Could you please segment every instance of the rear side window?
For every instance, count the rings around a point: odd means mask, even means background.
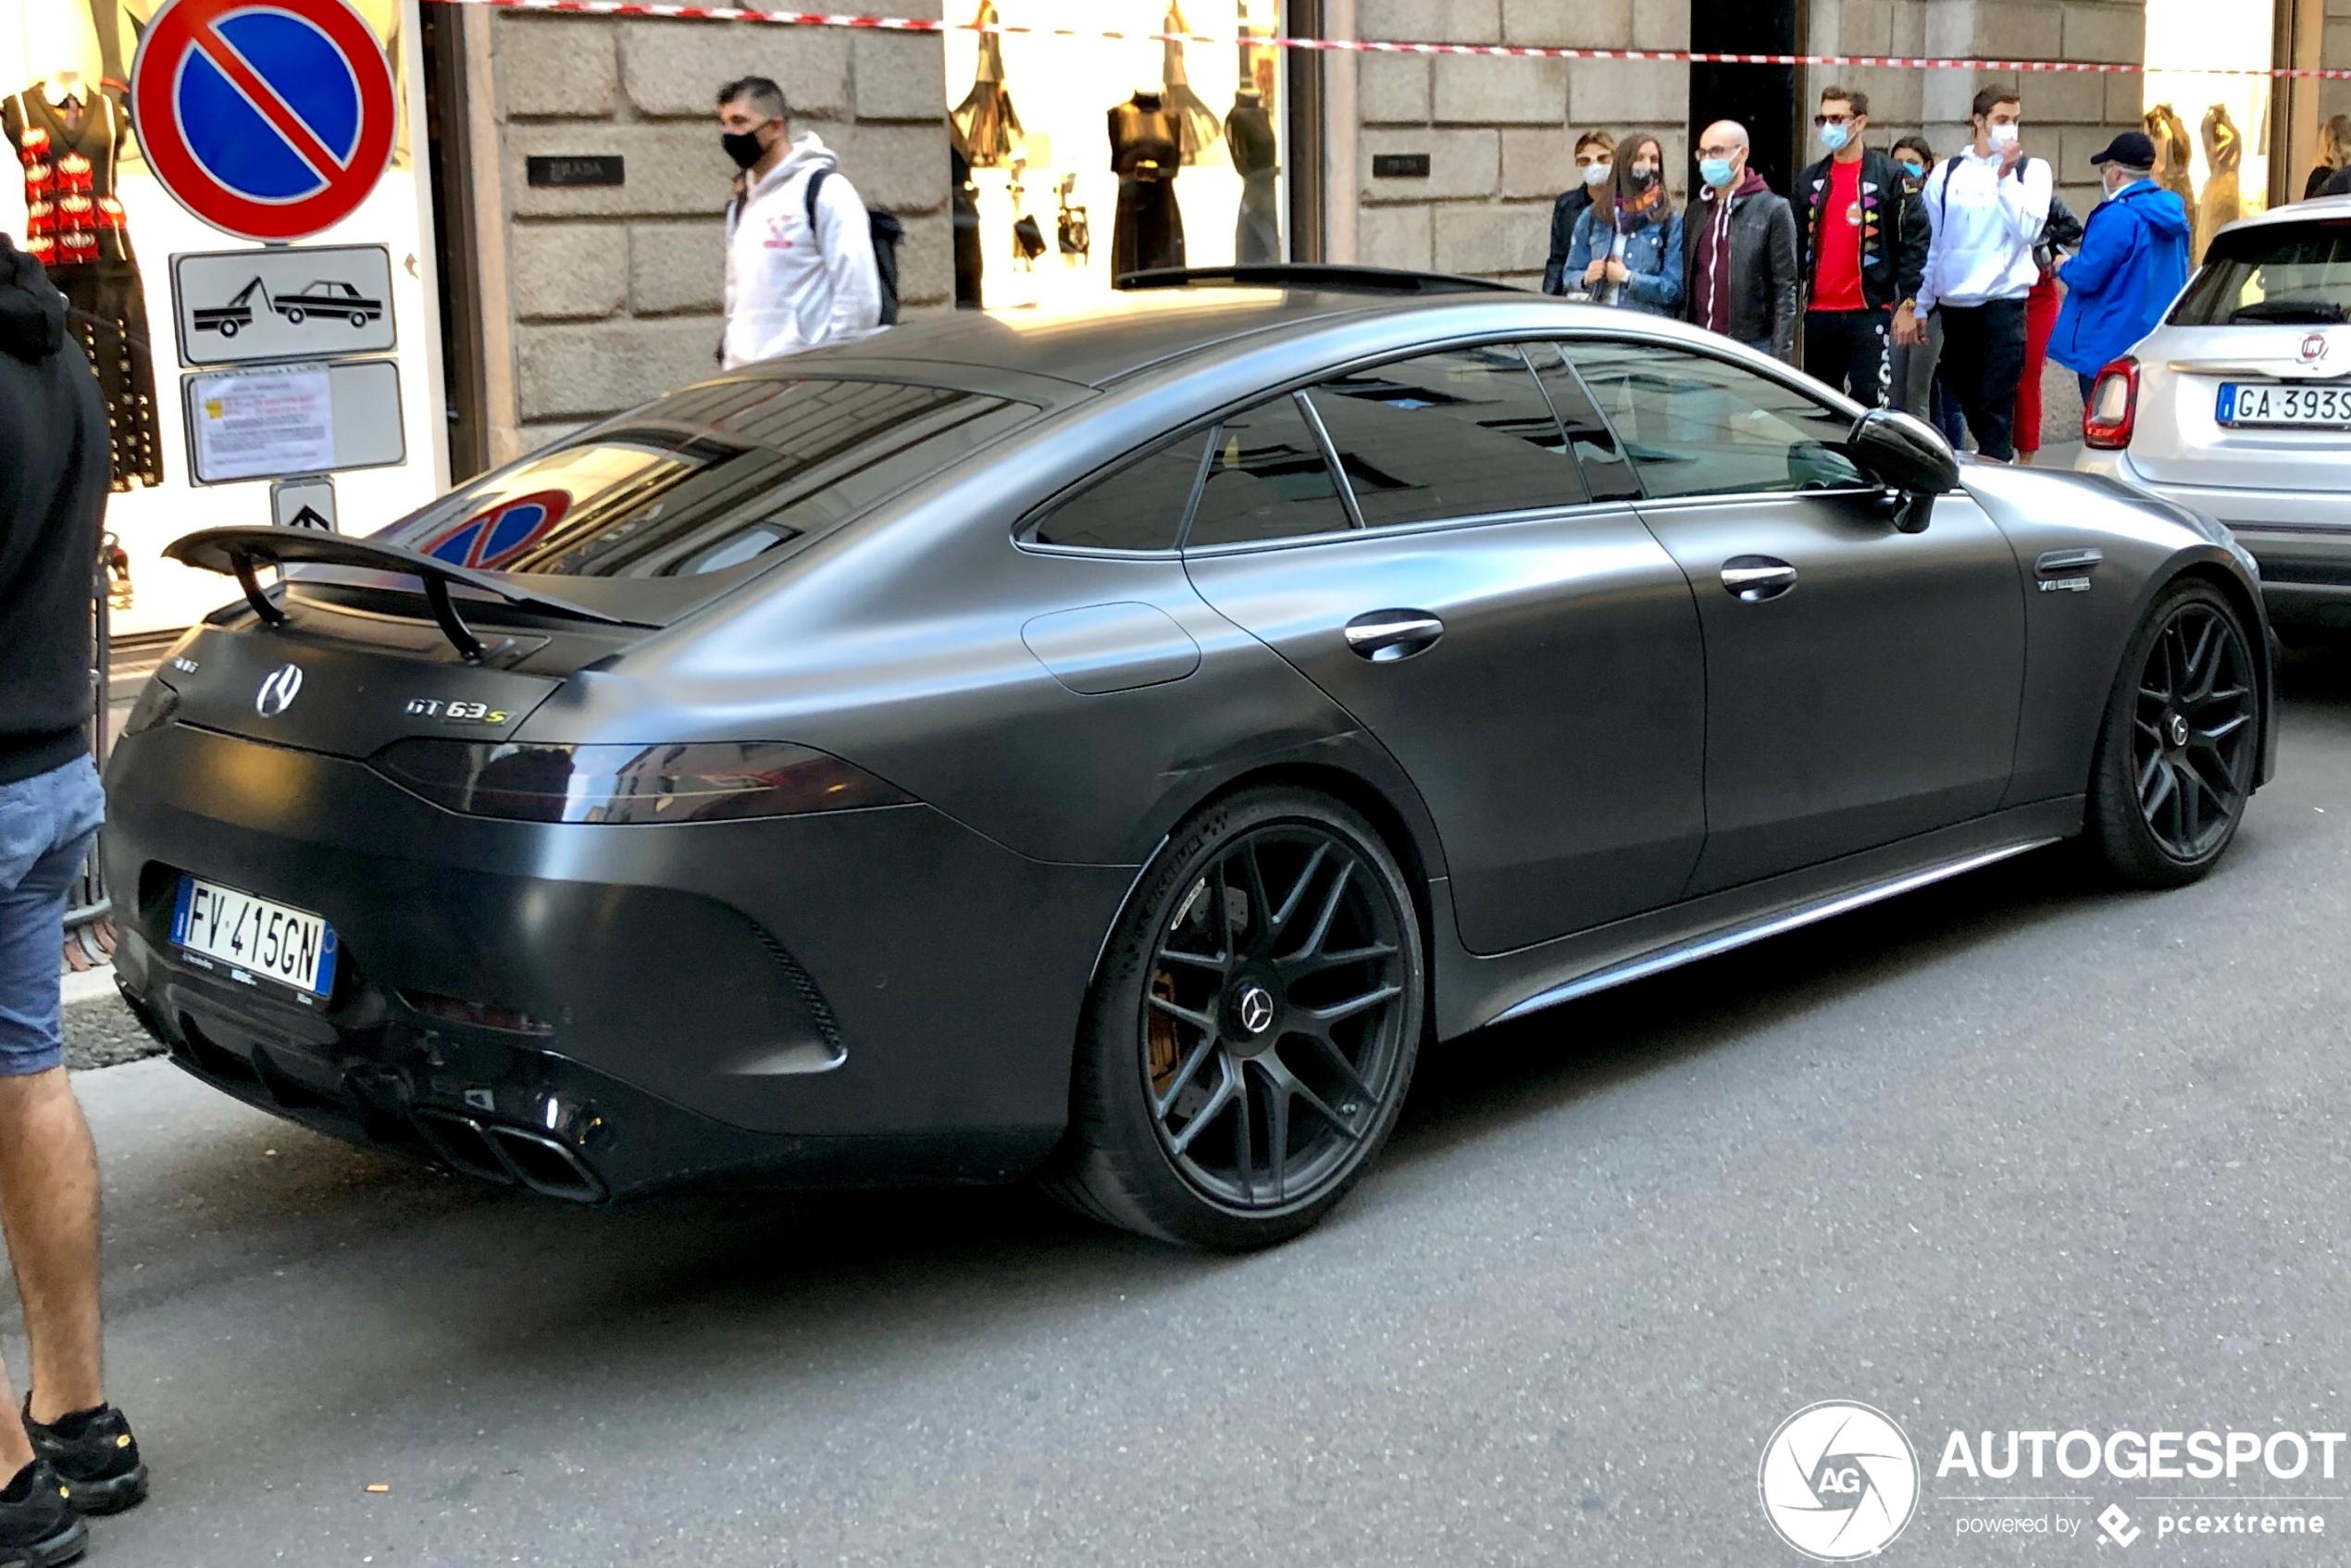
[[[2351,219],[2261,225],[2214,237],[2207,253],[2205,265],[2168,317],[2172,326],[2204,326],[2262,323],[2316,325],[2337,324],[2351,318]]]
[[[1053,507],[1035,526],[1029,536],[1039,544],[1127,551],[1166,551],[1175,547],[1200,471],[1211,431],[1202,430],[1181,439],[1122,467]]]
[[[469,485],[376,536],[461,565],[518,573],[623,578],[697,576],[741,566],[802,535],[826,531],[900,490],[938,474],[1035,413],[1027,405],[938,388],[858,381],[756,380],[687,390],[641,410],[639,423],[542,452]]]
[[[1261,541],[1347,530],[1353,523],[1295,392],[1225,419],[1215,433],[1187,544],[1193,547]]]
[[[1869,487],[1868,481],[1841,448],[1851,433],[1852,421],[1773,379],[1712,356],[1651,343],[1595,342],[1569,343],[1567,353],[1623,442],[1649,499]]]
[[[1364,526],[1376,527],[1577,504],[1588,499],[1582,478],[1549,404],[1516,345],[1501,344],[1440,352],[1358,371],[1315,386],[1309,394],[1340,463]]]

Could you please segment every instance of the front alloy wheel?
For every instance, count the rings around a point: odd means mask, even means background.
[[[2105,860],[2125,880],[2147,886],[2177,885],[2199,877],[2216,863],[2233,836],[2252,790],[2260,741],[2259,675],[2239,614],[2222,593],[2209,584],[2189,579],[2166,591],[2134,638],[2102,734],[2093,790],[2094,828]]]
[[[1420,1039],[1425,987],[1421,934],[1402,875],[1369,824],[1337,803],[1300,791],[1263,790],[1213,806],[1173,836],[1112,947],[1080,1047],[1071,1137],[1049,1183],[1077,1207],[1127,1227],[1199,1245],[1232,1249],[1266,1245],[1304,1230],[1338,1201],[1384,1141],[1406,1090]]]

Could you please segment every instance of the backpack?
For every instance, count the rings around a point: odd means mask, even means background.
[[[878,282],[880,325],[895,324],[900,318],[898,249],[905,232],[902,221],[887,210],[865,208]],[[817,232],[816,205],[818,193],[831,170],[821,168],[812,171],[804,186],[804,214],[813,234]]]

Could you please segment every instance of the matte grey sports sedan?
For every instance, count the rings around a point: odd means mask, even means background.
[[[730,374],[657,400],[479,479],[371,539],[247,528],[192,534],[172,554],[239,577],[246,593],[173,648],[112,757],[106,863],[123,927],[118,973],[131,1005],[188,1071],[295,1121],[479,1176],[591,1201],[703,1176],[839,1181],[1039,1178],[1113,1225],[1212,1248],[1265,1245],[1312,1226],[1362,1176],[1396,1119],[1420,1052],[1469,1031],[2075,836],[2128,882],[2180,884],[2216,864],[2274,752],[2270,639],[2249,559],[2208,518],[2097,479],[1959,462],[1925,426],[1857,406],[1769,360],[1682,325],[1438,279],[1311,268],[1151,277],[1091,315],[942,318]]]

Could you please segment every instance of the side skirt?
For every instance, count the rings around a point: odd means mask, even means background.
[[[1450,928],[1437,930],[1437,1033],[1447,1039],[1722,953],[1983,867],[2077,834],[2083,829],[2084,799],[2075,795],[2009,810],[1827,863],[1509,953],[1486,958],[1466,952]],[[1449,911],[1449,901],[1436,900],[1438,911]]]

